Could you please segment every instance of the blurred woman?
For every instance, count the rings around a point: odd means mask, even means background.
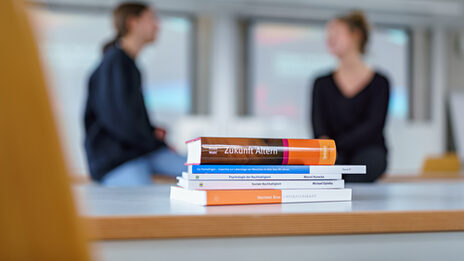
[[[364,14],[358,10],[343,16],[338,17],[330,21],[327,26],[327,46],[331,53],[338,58],[337,68],[329,74],[317,78],[314,83],[312,97],[312,127],[316,138],[331,138],[336,141],[337,151],[337,164],[360,164],[367,165],[367,175],[345,175],[344,179],[349,182],[372,182],[378,179],[385,171],[387,164],[387,150],[383,133],[388,107],[390,86],[387,77],[375,71],[366,64],[363,58],[369,38],[369,25]]]
[[[142,77],[135,61],[143,47],[156,40],[159,26],[155,11],[147,5],[140,3],[125,3],[118,6],[113,12],[114,26],[117,33],[116,38],[104,46],[102,61],[90,77],[88,89],[88,97],[85,114],[85,146],[91,177],[104,185],[113,186],[134,186],[150,184],[154,173],[175,176],[180,174],[184,168],[185,159],[169,149],[165,143],[162,130],[151,126],[142,95]]]

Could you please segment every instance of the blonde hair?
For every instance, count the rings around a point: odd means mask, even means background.
[[[360,34],[359,50],[363,55],[366,51],[366,49],[369,39],[370,29],[370,25],[366,16],[363,11],[358,10],[354,10],[344,15],[339,16],[334,19],[346,24],[352,32],[358,31]]]

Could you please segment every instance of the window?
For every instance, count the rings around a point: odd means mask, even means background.
[[[336,59],[328,53],[325,43],[325,25],[321,23],[278,22],[265,20],[258,20],[251,24],[249,34],[249,54],[248,103],[249,114],[257,116],[270,116],[279,115],[309,125],[309,116],[312,85],[315,78],[321,74],[327,73],[336,66]],[[369,64],[389,77],[391,85],[391,97],[389,107],[390,116],[402,119],[408,119],[408,102],[410,56],[410,39],[406,29],[375,27],[371,35],[371,41],[366,59]]]
[[[88,79],[91,73],[97,66],[102,54],[101,49],[102,45],[114,36],[110,11],[90,8],[82,8],[77,11],[72,11],[64,7],[55,8],[43,7],[33,7],[30,11],[38,33],[40,51],[47,73],[52,97],[61,132],[71,158],[77,170],[86,173],[83,149],[83,114],[86,100]],[[157,43],[143,50],[138,61],[144,84],[144,97],[151,120],[156,119],[156,123],[168,129],[175,119],[190,112],[192,104],[191,99],[192,83],[191,70],[193,39],[193,23],[191,19],[185,16],[160,14],[161,29]]]

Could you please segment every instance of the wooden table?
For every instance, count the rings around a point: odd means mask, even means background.
[[[80,199],[81,212],[94,231],[93,237],[103,241],[104,256],[114,260],[113,252],[125,256],[119,252],[131,245],[135,239],[153,239],[148,241],[138,241],[133,247],[140,250],[141,244],[148,244],[146,249],[156,249],[150,242],[158,246],[167,242],[189,245],[204,241],[204,250],[218,242],[224,242],[233,246],[232,242],[238,237],[244,240],[256,240],[257,248],[269,240],[294,241],[294,246],[306,240],[315,240],[315,235],[331,235],[329,242],[343,235],[351,235],[348,240],[355,242],[357,238],[366,244],[374,240],[352,235],[361,234],[371,234],[374,239],[381,235],[381,242],[388,242],[398,244],[398,238],[411,236],[413,241],[418,242],[426,238],[436,246],[443,244],[448,248],[460,241],[464,247],[464,225],[464,182],[460,180],[419,183],[385,183],[362,185],[347,185],[353,189],[353,202],[308,203],[202,207],[178,201],[169,201],[169,185],[159,185],[137,188],[105,188],[93,185],[75,187]],[[333,243],[327,243],[317,249],[328,248]],[[421,232],[458,232],[456,233],[429,233],[417,234]],[[159,249],[158,254],[172,248],[166,247]],[[174,241],[164,241],[160,239],[181,239]],[[200,241],[191,238],[208,238]],[[447,249],[448,258],[453,253]],[[279,253],[275,253],[269,257],[276,257]],[[428,258],[435,257],[429,253]],[[383,246],[380,242],[376,247]],[[407,235],[397,233],[412,233]],[[251,241],[248,246],[253,245]],[[355,246],[360,247],[361,243]]]

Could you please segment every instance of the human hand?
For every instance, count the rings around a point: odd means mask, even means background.
[[[161,141],[164,141],[166,137],[166,133],[167,133],[165,129],[163,128],[155,128],[154,133],[154,134],[156,138],[157,139]]]

